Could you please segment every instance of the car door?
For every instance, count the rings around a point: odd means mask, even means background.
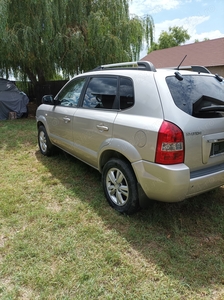
[[[48,117],[49,131],[50,137],[53,143],[64,150],[74,155],[76,154],[74,143],[73,130],[74,132],[74,116],[76,112],[82,90],[86,80],[85,76],[80,78],[77,78],[71,81],[67,84],[65,86],[59,93],[56,97],[56,105],[52,107],[52,108],[48,113]]]
[[[84,95],[81,107],[75,112],[74,125],[74,141],[77,152],[77,156],[82,160],[95,167],[97,167],[97,160],[99,149],[104,145],[108,144],[113,134],[113,124],[118,112],[118,107],[117,88],[118,78],[114,76],[101,75],[90,78]]]

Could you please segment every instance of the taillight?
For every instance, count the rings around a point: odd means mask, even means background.
[[[184,138],[182,130],[177,126],[174,124],[167,121],[163,121],[159,131],[158,136],[156,152],[155,162],[161,164],[174,164],[183,163],[184,161]]]

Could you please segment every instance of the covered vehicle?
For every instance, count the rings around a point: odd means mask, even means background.
[[[27,106],[29,102],[29,99],[26,94],[20,91],[12,81],[6,79],[0,78],[0,120],[5,120],[9,118],[9,114],[10,112],[14,112],[16,114],[16,118],[26,117],[27,115]]]

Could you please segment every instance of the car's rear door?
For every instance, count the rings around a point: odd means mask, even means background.
[[[90,78],[84,95],[82,104],[75,113],[74,120],[74,142],[76,150],[76,156],[80,159],[97,168],[97,157],[100,148],[109,143],[113,133],[113,124],[118,112],[118,102],[117,93],[118,79],[116,76],[98,75]]]

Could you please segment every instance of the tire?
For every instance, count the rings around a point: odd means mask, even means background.
[[[41,152],[44,156],[51,156],[53,153],[54,147],[50,141],[48,135],[44,126],[42,124],[38,129],[38,142],[39,148]]]
[[[116,210],[121,213],[129,214],[133,214],[139,210],[139,201],[138,196],[137,181],[134,173],[130,165],[126,162],[120,159],[115,159],[115,158],[108,161],[105,165],[103,169],[102,178],[103,189],[107,200],[112,207]]]

